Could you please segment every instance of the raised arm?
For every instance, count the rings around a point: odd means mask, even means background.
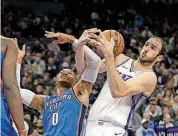
[[[6,44],[7,46],[5,54],[5,57],[2,66],[2,78],[4,85],[4,90],[7,102],[9,108],[13,119],[15,124],[16,124],[18,130],[23,130],[25,129],[24,124],[24,117],[22,103],[20,95],[20,92],[17,84],[16,75],[16,63],[18,51],[16,43],[13,40],[9,39],[1,39],[2,45]]]
[[[93,52],[89,47],[85,46],[86,43],[84,42],[89,42],[88,38],[91,36],[85,33],[87,32],[84,32],[84,33],[77,42],[76,40],[74,44],[74,45],[76,48],[76,53],[74,54],[77,54],[75,58],[77,62],[78,61],[80,64],[80,60],[86,60],[86,62],[87,66],[84,69],[82,75],[81,80],[79,80],[77,84],[74,86],[74,90],[78,97],[80,98],[82,96],[87,99],[81,99],[82,103],[88,106],[88,102],[88,98],[90,94],[94,83],[95,83],[98,73],[101,62],[101,61],[100,57]]]
[[[18,49],[18,54],[16,68],[17,66],[16,71],[16,76],[19,88],[20,88],[20,92],[22,100],[22,103],[25,104],[25,105],[38,110],[41,111],[43,110],[43,105],[45,97],[48,97],[44,95],[37,95],[31,91],[27,89],[22,89],[20,85],[20,73],[22,61],[25,55],[25,45],[23,45],[22,50]]]

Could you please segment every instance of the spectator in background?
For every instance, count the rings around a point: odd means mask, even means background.
[[[149,99],[149,103],[151,103],[146,107],[145,112],[149,113],[153,116],[157,116],[158,114],[158,116],[162,115],[162,111],[160,106],[157,105],[157,101],[155,97],[153,97]],[[151,109],[151,105],[152,107],[152,112]],[[153,112],[154,112],[154,113],[153,114]]]
[[[176,113],[178,109],[178,95],[176,95],[174,99],[174,103],[172,107],[172,108],[174,111]]]
[[[167,83],[168,79],[167,81],[168,77],[168,73],[169,74],[167,69],[163,69],[161,76],[158,77],[158,84],[162,86],[163,86]]]
[[[175,120],[175,124],[174,122],[175,127],[178,127],[178,108],[177,108]]]
[[[25,56],[25,58],[23,64],[29,68],[31,67],[32,63],[32,56],[30,52],[27,52]]]
[[[44,94],[43,87],[43,86],[39,84],[36,86],[35,93],[36,94]]]
[[[44,60],[41,60],[41,54],[37,53],[36,55],[35,62],[33,63],[31,68],[34,74],[41,75],[44,73],[45,69],[45,67],[46,65]]]
[[[144,118],[141,122],[141,126],[140,127],[136,132],[136,136],[149,136],[147,135],[152,136],[156,136],[156,132],[155,134],[154,129],[151,129],[148,127],[149,121],[145,119]]]
[[[136,17],[135,15],[134,25],[140,28],[143,26],[143,20],[141,16],[137,15]]]
[[[169,114],[171,117],[172,119],[175,115],[175,114],[171,107],[169,106],[164,106],[163,109],[163,116],[165,114]]]
[[[150,31],[148,26],[145,26],[144,30],[142,31],[141,36],[145,39],[147,39],[153,36],[153,33]]]
[[[178,69],[176,69],[176,73],[173,78],[173,86],[175,90],[175,93],[178,94]]]
[[[43,124],[42,119],[38,119],[36,125],[36,129],[40,135],[43,135]]]
[[[139,129],[142,119],[140,115],[136,112],[135,111],[134,116],[132,123],[133,123],[132,127],[132,131],[136,132],[137,129]]]
[[[49,76],[49,73],[44,73],[43,80],[44,85],[45,84],[52,83],[52,81]]]
[[[47,83],[49,84],[45,84],[45,89],[44,94],[48,96],[50,96],[56,94],[54,90],[53,89],[54,84]]]
[[[166,127],[166,128],[173,127],[174,127],[174,125],[171,121],[171,117],[170,114],[164,114],[163,117],[163,121],[161,121],[160,120],[159,125],[162,125]]]
[[[149,121],[149,126],[148,127],[152,129],[156,128],[155,127],[156,124],[157,126],[156,122],[155,122],[151,120],[150,121],[150,117],[149,113],[144,112],[143,115],[143,119],[145,119]]]
[[[56,44],[52,44],[51,41],[48,45],[47,43],[47,48],[51,51],[55,52],[55,54],[59,54],[60,50],[61,51],[59,46]]]
[[[158,93],[156,96],[157,101],[157,105],[161,107],[162,107],[163,103],[163,97],[162,93]]]
[[[150,114],[146,112],[144,112],[143,115],[143,119],[145,119],[149,121],[150,121]]]
[[[168,88],[165,88],[163,92],[164,92],[164,96],[162,97],[167,98],[170,100],[173,100],[174,99],[173,90]]]

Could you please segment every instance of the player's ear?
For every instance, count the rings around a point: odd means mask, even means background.
[[[158,63],[159,62],[163,60],[163,55],[159,55],[157,58]]]

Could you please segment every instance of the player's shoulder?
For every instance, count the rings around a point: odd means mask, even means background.
[[[13,42],[13,39],[5,37],[1,35],[0,36],[1,42],[4,42],[2,44],[8,43],[9,42]]]
[[[9,38],[3,37],[5,36],[0,35],[1,45],[1,51],[4,55],[7,49]]]
[[[151,80],[157,80],[157,77],[154,71],[150,70],[146,71],[145,70],[144,75],[145,77]]]
[[[121,60],[126,59],[131,58],[123,54],[119,54],[121,55],[116,56],[115,59],[118,60],[123,59]]]
[[[153,72],[155,71],[147,70],[149,71],[144,71],[143,74],[140,75],[140,82],[144,83],[145,84],[149,84],[156,85],[157,81],[157,77],[155,73]]]
[[[0,37],[1,41],[1,50],[5,55],[5,53],[9,47],[14,51],[18,51],[18,45],[17,44],[13,39],[5,37],[1,35]]]
[[[121,54],[115,57],[115,61],[116,65],[119,65],[123,63],[129,59],[131,58],[123,54]]]

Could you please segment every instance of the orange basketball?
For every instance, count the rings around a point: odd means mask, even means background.
[[[110,37],[114,37],[114,39],[115,45],[113,50],[114,56],[117,56],[122,53],[122,52],[124,48],[124,40],[121,34],[118,32],[114,30],[107,30],[103,31],[103,33],[105,37],[108,41],[112,38]]]

